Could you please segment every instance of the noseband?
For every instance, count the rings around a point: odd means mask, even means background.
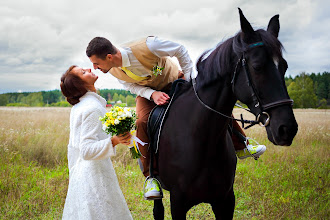
[[[247,129],[255,125],[255,124],[259,124],[260,126],[265,127],[269,125],[270,121],[270,116],[267,112],[269,109],[283,105],[293,105],[293,99],[283,99],[266,104],[262,104],[260,97],[259,98],[257,90],[253,82],[248,67],[245,56],[245,52],[252,48],[261,46],[265,46],[263,42],[257,42],[247,46],[247,49],[243,52],[241,57],[238,61],[235,67],[234,73],[231,82],[232,86],[232,90],[234,94],[235,81],[239,71],[240,63],[248,80],[248,84],[252,89],[252,96],[254,103],[254,107],[258,108],[259,112],[256,114],[256,120],[254,121],[248,120],[244,120],[241,113],[241,119],[238,119],[228,116],[213,109],[204,103],[199,97],[197,93],[196,86],[196,81],[194,77],[192,80],[192,82],[195,94],[197,98],[201,103],[204,106],[210,110],[225,117],[241,122],[243,128]],[[243,108],[253,114],[255,114],[249,109]],[[245,128],[244,123],[251,124]],[[263,115],[266,116],[266,120],[262,120]]]

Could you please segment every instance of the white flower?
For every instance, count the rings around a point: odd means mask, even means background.
[[[114,122],[116,125],[120,123],[121,122],[117,119],[116,118]]]
[[[104,123],[102,126],[102,128],[105,132],[107,128],[107,127]]]

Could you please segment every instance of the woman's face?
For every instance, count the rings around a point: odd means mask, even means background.
[[[74,67],[71,72],[79,77],[86,83],[86,87],[88,88],[92,86],[93,88],[95,82],[98,78],[92,71],[91,73],[91,69],[85,69],[78,67]]]

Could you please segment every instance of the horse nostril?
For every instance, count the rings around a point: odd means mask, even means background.
[[[281,127],[280,125],[278,132],[279,136],[279,138],[280,136],[282,140],[290,141],[288,140],[292,141],[292,140],[296,134],[298,129],[297,130],[297,126],[292,125],[292,127],[283,125]]]
[[[289,130],[287,126],[280,126],[278,133],[279,131],[279,135],[282,139],[287,140],[289,136],[290,131]]]

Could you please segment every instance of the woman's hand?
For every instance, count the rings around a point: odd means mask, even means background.
[[[113,147],[114,146],[118,145],[116,144],[120,144],[129,145],[131,142],[131,138],[132,136],[130,132],[126,132],[126,133],[115,136],[114,135],[111,139]]]
[[[159,105],[163,105],[167,104],[170,98],[166,93],[158,91],[156,91],[152,93],[151,97],[152,99],[155,103],[155,104]]]

